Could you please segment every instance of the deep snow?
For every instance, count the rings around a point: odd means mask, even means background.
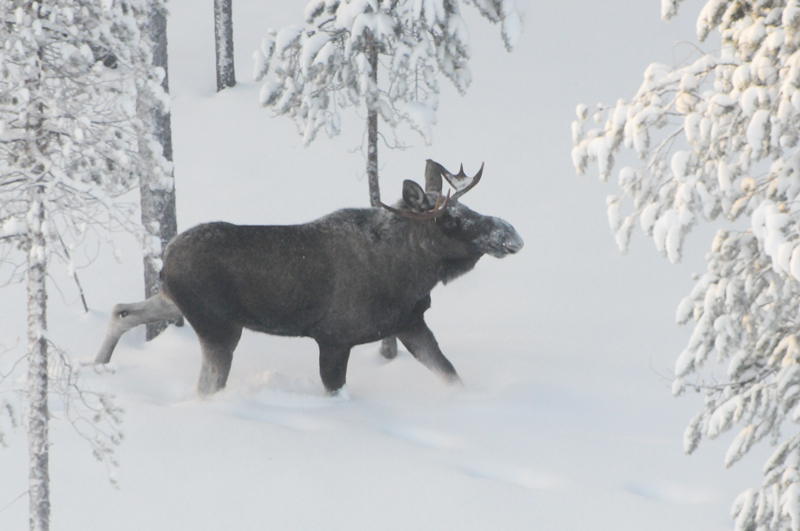
[[[637,233],[628,257],[620,257],[608,229],[604,196],[612,190],[590,177],[576,178],[570,159],[570,126],[576,103],[613,102],[635,90],[649,61],[669,62],[684,49],[676,41],[693,40],[697,2],[685,2],[678,20],[662,23],[659,2],[593,0],[550,2],[529,1],[523,35],[514,53],[505,53],[497,28],[463,7],[471,33],[473,85],[463,99],[444,81],[432,147],[411,131],[399,132],[411,149],[380,152],[383,200],[398,198],[403,178],[421,179],[426,157],[471,173],[485,160],[484,180],[463,201],[473,209],[509,220],[527,242],[521,254],[501,260],[485,257],[469,275],[435,291],[427,322],[465,382],[463,390],[446,387],[405,352],[389,363],[379,357],[376,344],[355,349],[348,374],[349,401],[326,398],[318,376],[314,342],[246,333],[237,349],[227,390],[204,402],[192,392],[199,368],[199,348],[191,328],[172,328],[150,344],[139,329],[124,337],[112,360],[113,373],[87,374],[87,384],[112,391],[126,410],[117,491],[109,486],[104,470],[56,409],[51,427],[52,529],[399,529],[650,529],[730,529],[729,506],[740,491],[759,484],[765,448],[759,448],[727,472],[721,463],[730,438],[703,443],[695,456],[682,455],[682,429],[701,404],[700,397],[671,398],[669,375],[689,331],[673,325],[676,305],[691,288],[691,271],[701,271],[710,231],[690,236],[684,266],[671,266]],[[338,208],[367,205],[364,157],[350,152],[362,142],[363,123],[352,111],[343,117],[343,136],[333,140],[321,137],[305,150],[292,122],[259,109],[250,56],[268,29],[300,22],[304,1],[237,0],[234,5],[237,87],[215,95],[212,2],[170,0],[170,67],[179,229],[210,220],[270,224],[308,221]],[[120,234],[113,239],[124,260],[115,263],[106,247],[90,268],[78,269],[92,312],[83,316],[74,286],[57,264],[49,285],[50,336],[77,360],[93,359],[113,303],[142,298],[141,263],[134,239]],[[26,497],[27,459],[24,429],[17,429],[0,455],[0,530],[27,527]],[[24,286],[0,290],[0,367],[5,371],[25,350]]]

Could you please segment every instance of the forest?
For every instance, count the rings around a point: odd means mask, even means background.
[[[796,0],[567,2],[524,0],[304,1],[2,0],[0,100],[0,529],[532,529],[683,529],[800,530],[800,321],[800,228],[796,198],[800,190],[800,4]],[[450,368],[428,360],[407,330],[356,342],[345,361],[346,388],[330,387],[320,340],[243,331],[222,384],[207,385],[206,332],[181,300],[158,320],[125,333],[104,359],[106,324],[134,317],[136,305],[176,278],[163,251],[174,236],[206,222],[301,227],[341,210],[443,232],[467,209],[506,234],[465,274],[433,287],[425,320]],[[440,164],[443,186],[430,188],[431,160]],[[327,268],[327,249],[307,267]],[[296,252],[292,243],[265,270]]]

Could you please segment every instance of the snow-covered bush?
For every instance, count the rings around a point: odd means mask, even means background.
[[[705,392],[705,409],[692,420],[685,434],[685,451],[691,454],[703,436],[712,439],[738,425],[741,429],[725,455],[725,467],[737,461],[757,442],[767,437],[778,447],[764,467],[765,478],[760,489],[750,489],[737,498],[732,511],[738,529],[800,530],[800,344],[800,145],[800,2],[796,0],[709,0],[697,18],[697,34],[701,42],[716,31],[720,43],[716,52],[703,54],[680,66],[653,64],[646,69],[642,85],[632,100],[592,109],[579,104],[573,128],[573,163],[581,175],[594,160],[604,181],[611,175],[616,155],[624,148],[635,152],[641,162],[635,167],[623,167],[617,172],[620,192],[607,198],[609,222],[619,247],[624,253],[637,221],[644,233],[653,238],[657,250],[674,263],[681,259],[684,237],[698,223],[722,218],[741,221],[718,231],[707,257],[708,269],[676,311],[678,323],[695,322],[690,342],[677,359],[673,392],[679,396],[687,387]],[[712,354],[728,367],[721,380],[712,382],[701,369]],[[679,0],[662,0],[662,15],[666,20],[677,14]],[[590,115],[599,126],[587,122]]]

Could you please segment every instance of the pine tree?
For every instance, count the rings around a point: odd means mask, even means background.
[[[294,119],[306,145],[310,144],[321,129],[331,136],[340,134],[340,112],[347,107],[365,105],[367,110],[367,169],[370,204],[377,207],[380,199],[378,176],[378,116],[393,129],[404,122],[430,142],[438,104],[439,86],[437,77],[442,74],[464,95],[470,83],[468,32],[457,0],[312,0],[305,9],[305,25],[287,27],[278,32],[271,31],[254,54],[256,80],[265,79],[260,95],[261,104]],[[518,37],[522,26],[513,0],[474,0],[474,4],[485,18],[501,24],[503,39],[509,51]]]
[[[573,161],[579,173],[584,173],[590,161],[597,161],[601,179],[606,180],[622,147],[635,152],[641,163],[618,170],[619,193],[607,197],[609,223],[621,250],[625,251],[636,223],[654,240],[657,250],[674,263],[681,259],[684,237],[695,225],[721,218],[738,222],[718,231],[707,256],[708,268],[676,311],[679,324],[694,320],[694,330],[686,349],[677,358],[673,391],[676,396],[691,388],[705,395],[705,407],[692,419],[683,438],[687,454],[695,450],[703,437],[713,439],[738,424],[741,428],[725,454],[724,465],[731,466],[763,438],[778,446],[763,468],[765,477],[760,488],[747,490],[736,499],[732,511],[736,529],[800,530],[800,344],[797,337],[800,330],[800,167],[800,2],[796,0],[709,0],[697,19],[698,38],[702,42],[716,30],[721,44],[713,53],[701,52],[681,66],[650,65],[634,98],[594,109],[579,104],[573,128]],[[662,0],[662,15],[665,20],[677,15],[679,0]],[[705,365],[712,354],[728,368],[721,374]],[[590,113],[600,127],[586,124]]]
[[[13,266],[21,253],[28,284],[28,428],[30,455],[30,529],[45,530],[49,527],[48,421],[48,393],[51,386],[49,361],[58,350],[48,338],[46,312],[46,275],[52,259],[66,258],[68,245],[78,245],[96,231],[125,229],[137,232],[134,210],[121,197],[138,184],[137,176],[145,167],[138,149],[141,140],[155,146],[155,142],[136,115],[137,93],[149,90],[156,98],[160,89],[150,64],[149,50],[140,40],[138,16],[146,9],[146,0],[82,0],[6,0],[1,2],[0,49],[0,228],[0,258]],[[116,418],[117,410],[104,396],[97,396],[98,402],[90,406],[103,418]],[[108,458],[108,446],[96,439],[92,446],[99,458]],[[54,383],[74,389],[71,370],[66,381]]]

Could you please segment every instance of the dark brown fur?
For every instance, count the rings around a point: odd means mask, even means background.
[[[177,236],[165,249],[162,273],[164,292],[158,302],[171,301],[197,332],[203,350],[203,365],[197,391],[205,396],[225,387],[233,352],[244,328],[275,335],[312,337],[320,347],[320,375],[327,390],[333,394],[343,387],[351,347],[396,335],[416,358],[449,383],[460,381],[455,370],[441,352],[434,337],[424,321],[424,313],[430,306],[430,291],[440,282],[447,282],[471,270],[484,253],[499,257],[519,251],[523,242],[511,225],[500,219],[479,215],[456,201],[449,202],[444,213],[436,219],[414,220],[379,208],[340,210],[311,223],[291,226],[239,226],[221,222],[199,225]],[[405,181],[404,200],[397,207],[413,211],[424,211],[435,200],[412,181]],[[114,310],[122,313],[122,305]]]

